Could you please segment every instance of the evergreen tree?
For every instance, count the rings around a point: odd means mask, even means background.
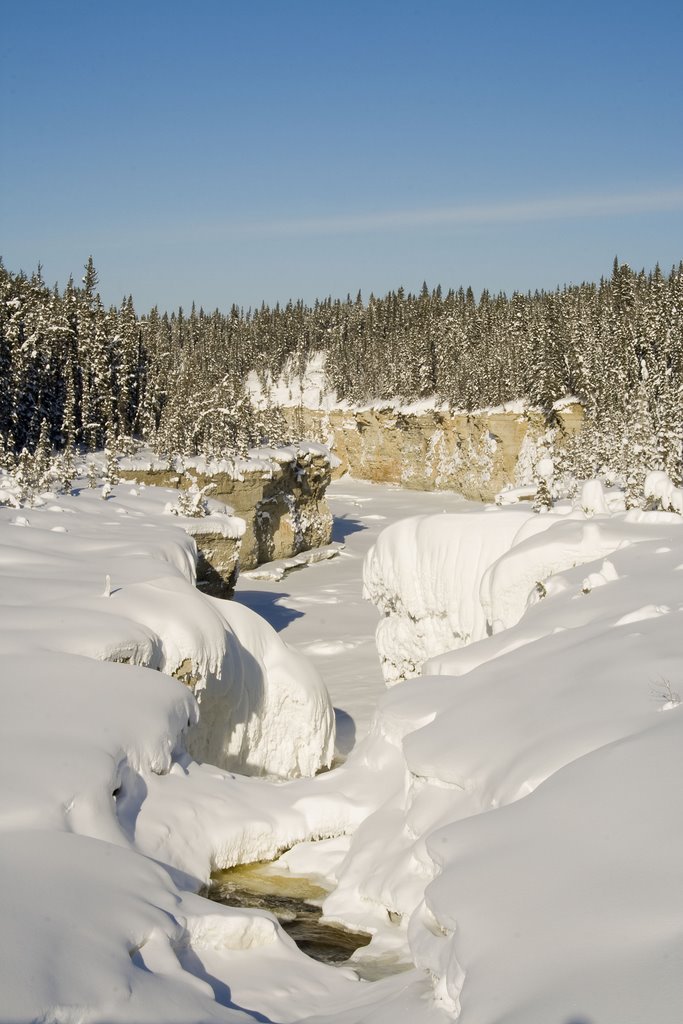
[[[44,421],[52,442],[65,449],[68,463],[76,446],[112,449],[134,434],[170,453],[226,455],[280,435],[283,419],[273,410],[254,411],[244,397],[245,378],[254,372],[264,385],[286,374],[292,380],[301,376],[313,353],[325,355],[329,387],[349,403],[388,398],[410,401],[433,393],[456,409],[472,410],[519,399],[546,407],[568,394],[579,396],[587,410],[583,437],[566,446],[576,473],[606,468],[617,474],[632,473],[634,495],[646,469],[659,464],[680,484],[683,434],[683,265],[665,276],[658,266],[652,274],[636,273],[616,259],[610,276],[598,282],[544,292],[494,296],[485,290],[477,301],[471,289],[444,292],[424,286],[415,296],[401,288],[380,297],[317,300],[311,308],[301,301],[244,311],[234,304],[226,315],[197,308],[137,317],[130,295],[115,309],[105,311],[99,295],[97,273],[90,256],[80,287],[70,280],[63,292],[46,286],[40,269],[30,277],[0,268],[0,432],[5,462],[36,450]]]
[[[47,419],[43,418],[41,424],[39,437],[33,458],[33,472],[38,489],[43,490],[48,486],[52,461],[52,447],[50,437],[50,430]]]

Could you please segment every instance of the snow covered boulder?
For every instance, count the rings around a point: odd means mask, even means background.
[[[541,522],[529,509],[511,508],[413,517],[396,523],[384,530],[366,558],[363,575],[364,593],[384,615],[377,628],[376,641],[387,686],[418,674],[424,661],[431,656],[460,647],[487,636],[487,620],[479,598],[480,585],[485,572],[496,559],[511,547],[522,525],[531,519]]]
[[[331,764],[334,752],[335,718],[329,695],[317,670],[310,661],[286,645],[271,626],[249,609],[237,603],[211,599],[213,613],[220,618],[225,641],[219,664],[194,686],[200,709],[199,721],[188,734],[187,745],[192,755],[229,770],[286,777],[312,775]]]
[[[603,512],[574,510],[540,515],[516,506],[448,514],[412,517],[388,526],[366,557],[364,568],[364,592],[384,615],[376,630],[376,642],[387,686],[419,674],[426,661],[507,629],[519,621],[528,606],[551,594],[559,585],[552,578],[568,569],[605,558],[623,546],[652,537],[674,515],[660,512],[610,515],[605,505]],[[588,591],[596,582],[586,577]]]

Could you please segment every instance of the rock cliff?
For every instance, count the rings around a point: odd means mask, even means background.
[[[551,442],[557,451],[569,436],[581,429],[584,411],[579,403],[570,403],[548,413],[538,409],[506,408],[468,413],[416,406],[414,410],[379,404],[363,409],[311,409],[299,406],[284,407],[283,411],[290,425],[300,433],[318,438],[331,448],[340,461],[337,476],[347,472],[356,478],[395,484],[418,490],[454,490],[471,499],[489,501],[507,485],[515,485],[531,481],[538,453]]]
[[[330,544],[332,529],[332,518],[325,495],[335,460],[322,446],[305,442],[279,449],[263,449],[250,453],[249,459],[205,460],[200,458],[167,460],[143,457],[121,460],[120,477],[155,486],[186,490],[191,487],[206,488],[209,497],[230,507],[233,513],[244,521],[245,529],[241,539],[212,529],[211,516],[191,521],[191,531],[199,550],[197,577],[202,589],[214,596],[228,596],[233,590],[238,568],[249,569],[263,563],[292,556],[308,549]]]

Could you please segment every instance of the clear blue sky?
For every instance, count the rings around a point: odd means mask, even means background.
[[[669,266],[683,258],[683,3],[653,2],[377,0],[334,2],[231,0],[0,0],[0,251],[8,268],[32,271],[40,260],[48,283],[79,277],[88,254],[93,253],[106,303],[132,292],[138,311],[196,303],[208,309],[352,293],[437,285],[513,291],[597,278],[609,272],[615,254],[635,267]]]

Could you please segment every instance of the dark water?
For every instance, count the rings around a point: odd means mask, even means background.
[[[308,879],[276,874],[269,863],[254,863],[213,873],[207,895],[211,899],[230,906],[266,910],[273,914],[303,952],[315,959],[328,964],[339,964],[345,962],[355,950],[369,943],[371,937],[368,933],[351,931],[337,925],[321,923],[321,903],[328,891]]]

